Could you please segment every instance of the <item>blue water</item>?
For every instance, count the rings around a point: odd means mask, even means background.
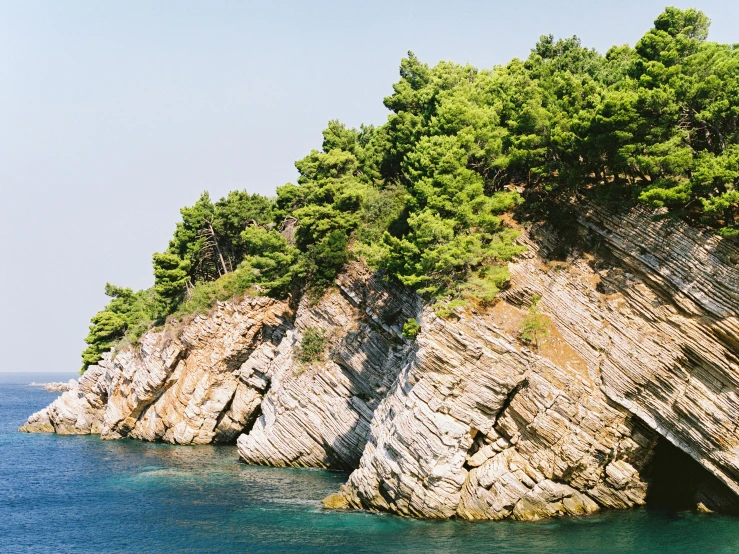
[[[67,380],[74,375],[0,374],[0,553],[123,553],[206,552],[210,553],[263,552],[417,552],[426,554],[454,552],[671,553],[739,552],[739,518],[689,513],[669,514],[644,509],[603,513],[593,517],[554,520],[533,523],[507,522],[420,521],[358,512],[331,512],[320,509],[320,499],[337,489],[347,474],[322,471],[254,467],[238,463],[235,447],[181,447],[132,441],[102,441],[95,437],[63,437],[52,435],[29,435],[15,431],[30,413],[50,403],[57,395],[26,384],[33,381]]]

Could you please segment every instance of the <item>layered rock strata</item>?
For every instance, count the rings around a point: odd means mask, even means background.
[[[739,250],[735,243],[705,234],[675,220],[652,221],[651,214],[641,208],[624,217],[593,207],[578,216],[584,242],[597,247],[594,259],[575,251],[568,264],[555,270],[544,270],[537,261],[549,257],[556,246],[542,234],[532,234],[530,259],[512,266],[514,287],[503,297],[510,302],[525,304],[532,294],[542,295],[541,305],[565,339],[586,362],[589,374],[607,397],[636,416],[699,463],[739,495],[739,307]]]
[[[739,298],[739,251],[730,244],[674,221],[654,221],[646,210],[636,210],[623,217],[593,207],[579,216],[580,236],[563,262],[551,258],[562,248],[557,236],[545,228],[534,229],[522,238],[530,248],[524,258],[511,266],[513,286],[500,297],[505,302],[486,314],[458,314],[458,322],[441,322],[426,312],[415,364],[403,372],[393,392],[374,414],[371,439],[360,464],[340,493],[348,505],[430,517],[503,518],[529,519],[562,514],[586,513],[602,507],[625,507],[646,502],[645,470],[659,435],[687,453],[735,493],[739,493],[736,379],[739,375],[737,349]],[[515,309],[528,307],[534,297],[542,297],[539,306],[550,318],[562,345],[536,355],[516,346],[515,338],[501,329],[522,318]]]
[[[211,313],[195,317],[190,323],[167,326],[163,331],[146,333],[136,347],[126,347],[113,354],[106,354],[100,363],[86,370],[77,389],[63,394],[50,406],[31,416],[21,431],[69,434],[98,434],[107,439],[128,438],[184,444],[231,442],[247,430],[238,442],[240,456],[247,462],[267,465],[355,469],[365,446],[373,411],[386,394],[415,345],[402,337],[402,324],[421,311],[420,297],[399,287],[388,287],[384,280],[356,263],[337,280],[337,287],[326,292],[321,299],[303,298],[295,314],[286,303],[266,298],[247,298],[237,303],[221,303]],[[323,335],[325,344],[319,360],[300,362],[302,337],[308,328]]]
[[[31,432],[54,431],[61,434],[100,434],[102,438],[113,439],[125,437],[182,444],[199,444],[231,441],[246,428],[261,404],[261,399],[269,380],[253,366],[262,367],[274,354],[290,323],[291,311],[286,303],[264,298],[247,298],[237,303],[221,303],[210,314],[197,316],[188,323],[145,334],[137,346],[124,348],[114,354],[106,354],[98,366],[91,366],[80,379],[78,388],[64,393],[48,407],[33,415],[21,430]]]
[[[689,502],[706,510],[737,508],[739,495],[739,355],[739,250],[735,245],[672,220],[655,221],[646,209],[617,214],[593,206],[580,209],[567,238],[542,225],[521,234],[528,251],[511,265],[512,283],[493,307],[458,310],[451,318],[440,319],[414,295],[353,264],[320,299],[303,298],[294,314],[284,302],[254,298],[227,303],[185,325],[144,336],[138,349],[124,349],[88,370],[77,387],[28,420],[23,430],[98,433],[105,438],[128,437],[188,444],[235,440],[242,460],[265,465],[354,469],[346,485],[326,502],[333,507],[355,507],[421,517],[483,519],[533,519],[645,504],[657,471],[666,474],[665,440],[695,461]],[[521,325],[534,298],[549,321],[550,336],[535,346],[520,341]],[[307,332],[323,337],[323,354],[305,358],[302,345]],[[401,336],[402,325],[412,316],[421,322],[421,332],[414,342]]]
[[[102,422],[108,395],[108,388],[105,378],[105,370],[99,366],[93,366],[80,377],[76,386],[65,392],[47,407],[31,415],[20,430],[31,433],[86,434],[99,434],[102,427]]]
[[[266,371],[272,376],[272,386],[262,402],[262,414],[249,433],[238,438],[238,450],[243,461],[262,465],[356,469],[368,438],[370,422],[376,408],[392,386],[398,373],[414,350],[414,345],[402,337],[402,324],[420,312],[421,302],[416,295],[396,287],[388,287],[384,280],[356,264],[337,279],[337,288],[327,291],[319,301],[303,298],[297,312],[295,322]],[[300,362],[303,335],[309,328],[325,336],[324,354],[319,361]]]
[[[404,515],[445,518],[457,515],[469,519],[533,519],[555,515],[592,513],[602,506],[623,508],[644,503],[647,489],[641,471],[649,460],[657,436],[625,410],[611,404],[586,375],[568,363],[561,367],[523,347],[485,316],[463,314],[455,321],[443,321],[427,311],[415,361],[404,369],[390,395],[375,412],[371,437],[359,466],[341,492],[350,506],[386,510]]]

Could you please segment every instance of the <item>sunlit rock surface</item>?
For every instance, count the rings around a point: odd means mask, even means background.
[[[31,432],[100,433],[103,438],[125,437],[190,444],[237,440],[241,460],[254,464],[353,469],[341,491],[326,500],[329,507],[371,509],[418,517],[482,519],[535,519],[645,504],[661,488],[680,487],[680,474],[667,476],[677,454],[693,476],[681,502],[704,511],[735,511],[739,492],[739,319],[739,249],[734,244],[672,220],[657,221],[643,207],[620,215],[590,206],[581,209],[564,234],[542,225],[526,228],[520,239],[529,249],[511,266],[511,284],[494,306],[463,308],[447,319],[437,318],[418,296],[354,263],[321,298],[304,297],[294,311],[287,303],[260,297],[219,304],[211,313],[145,335],[137,345],[107,356],[82,376],[77,387],[31,417],[22,430]],[[550,334],[537,346],[520,341],[520,327],[534,296],[542,313],[550,319]],[[323,354],[309,362],[301,361],[301,342],[308,328],[325,336]],[[421,323],[421,333],[412,341],[402,336],[402,326],[412,316]]]

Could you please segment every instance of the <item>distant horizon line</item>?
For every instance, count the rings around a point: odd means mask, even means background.
[[[72,373],[77,374],[79,373],[73,370],[63,371],[10,371],[0,370],[0,374],[19,373],[46,373],[63,374],[67,374]]]

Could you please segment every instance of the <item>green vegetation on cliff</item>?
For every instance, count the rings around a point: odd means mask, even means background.
[[[410,53],[400,64],[400,79],[383,103],[391,112],[385,125],[350,129],[337,121],[329,121],[321,146],[296,163],[299,181],[279,187],[274,200],[240,191],[213,203],[207,193],[186,209],[165,252],[154,254],[154,287],[140,293],[107,285],[110,304],[93,318],[83,358],[84,369],[125,336],[135,341],[143,330],[172,317],[203,311],[217,302],[248,291],[282,297],[329,286],[348,259],[361,259],[434,301],[440,314],[471,299],[483,303],[492,300],[508,279],[506,263],[523,250],[515,241],[517,233],[500,216],[516,210],[531,217],[546,217],[582,197],[621,204],[640,201],[730,236],[739,234],[739,46],[707,42],[709,20],[701,11],[667,8],[634,47],[618,45],[603,55],[582,46],[576,37],[560,40],[543,35],[528,57],[488,71],[443,61],[431,68]]]

